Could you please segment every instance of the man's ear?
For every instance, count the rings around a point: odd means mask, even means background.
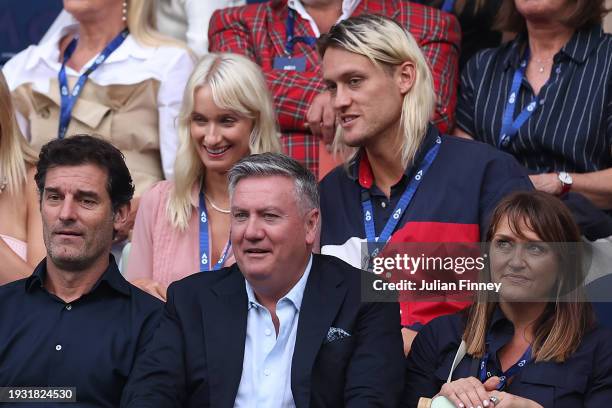
[[[131,206],[130,201],[126,204],[122,205],[115,210],[113,217],[114,231],[120,230],[123,225],[128,222]]]
[[[320,214],[320,210],[317,208],[313,208],[306,213],[304,220],[305,221],[306,237],[305,237],[307,245],[313,245],[316,241],[319,229]]]
[[[396,67],[396,77],[399,88],[402,95],[406,95],[410,91],[414,85],[416,78],[417,73],[415,64],[411,61],[406,61]]]

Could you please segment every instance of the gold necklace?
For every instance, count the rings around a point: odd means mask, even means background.
[[[228,214],[231,212],[230,209],[224,209],[220,207],[218,207],[206,193],[204,194],[209,203],[211,204],[212,208],[219,212],[224,214]]]
[[[553,61],[553,59],[552,57],[547,59],[542,59],[532,58],[532,60],[538,64],[539,64],[538,72],[540,73],[544,73],[545,69],[545,64],[549,63]]]

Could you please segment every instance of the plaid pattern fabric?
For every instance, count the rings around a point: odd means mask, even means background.
[[[306,72],[282,71],[273,69],[274,57],[285,56],[285,23],[288,12],[286,0],[218,10],[213,14],[209,27],[210,52],[232,52],[246,55],[261,66],[272,93],[282,134],[282,143],[285,153],[306,165],[313,173],[318,174],[318,139],[311,135],[305,125],[306,114],[313,98],[324,90],[320,70],[320,60],[315,48],[300,42],[295,45],[294,57],[304,57],[306,61]],[[353,14],[371,13],[385,15],[399,22],[411,32],[428,60],[433,74],[435,90],[438,97],[433,122],[443,134],[449,131],[453,125],[458,77],[458,65],[460,36],[460,27],[454,16],[429,7],[416,4],[406,0],[362,0]],[[295,25],[295,36],[314,36],[309,23],[297,14]]]

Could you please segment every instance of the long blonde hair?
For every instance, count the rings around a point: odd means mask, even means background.
[[[33,150],[28,144],[17,125],[14,108],[11,100],[11,96],[8,85],[2,72],[0,70],[0,184],[6,177],[7,187],[7,191],[12,194],[18,194],[26,183],[27,177],[27,165],[34,165],[36,162],[36,156]]]
[[[403,99],[400,122],[401,140],[401,146],[390,146],[389,149],[400,149],[402,164],[405,167],[411,164],[426,134],[429,122],[435,107],[435,97],[432,74],[424,56],[412,35],[393,20],[377,15],[366,14],[356,17],[352,17],[333,26],[329,33],[323,36],[319,42],[319,50],[322,57],[329,46],[367,57],[373,64],[380,66],[397,66],[407,61],[413,61],[416,71],[416,78],[412,88]],[[338,126],[332,147],[335,153],[340,154],[345,160],[345,164],[350,163],[358,152],[357,148],[350,147],[344,143],[342,128]]]
[[[244,117],[253,119],[254,123],[249,142],[251,154],[267,152],[280,152],[279,134],[271,97],[261,70],[254,62],[241,55],[225,53],[216,54],[212,53],[203,57],[192,73],[187,83],[178,120],[178,128],[179,146],[174,167],[175,173],[174,187],[171,192],[167,207],[167,214],[172,224],[181,230],[186,229],[192,213],[191,204],[191,192],[193,185],[204,177],[205,168],[198,154],[196,146],[190,134],[191,115],[194,108],[194,94],[203,86],[210,86],[214,103],[220,108],[230,110]]]
[[[186,44],[180,41],[162,34],[156,29],[155,8],[156,1],[152,0],[126,0],[128,4],[127,15],[127,25],[133,38],[142,45],[153,47],[164,46],[173,46],[187,49]]]

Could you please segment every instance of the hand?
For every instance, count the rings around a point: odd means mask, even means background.
[[[412,343],[418,332],[415,331],[407,328],[402,328],[401,331],[403,340],[404,352],[406,356],[407,356],[410,351]]]
[[[487,380],[484,384],[474,377],[469,377],[456,380],[449,383],[445,383],[437,395],[446,397],[449,400],[454,403],[456,407],[461,408],[468,407],[473,408],[492,407],[493,405],[489,399],[490,393],[495,387],[499,380],[496,376]]]
[[[113,244],[117,243],[122,242],[128,238],[130,233],[133,228],[139,204],[140,197],[134,197],[130,203],[130,212],[126,221],[122,226],[115,231],[115,235],[113,240]]]
[[[562,185],[557,173],[542,173],[544,174],[531,175],[529,176],[536,190],[542,191],[553,195],[557,195],[561,194],[562,190]]]
[[[490,404],[496,408],[543,408],[541,405],[532,400],[531,400],[511,394],[504,392],[492,391],[489,396],[495,397],[498,401],[494,404]]]
[[[325,91],[316,96],[313,100],[306,116],[307,122],[306,124],[310,129],[313,135],[321,138],[325,144],[331,144],[334,138],[336,127],[336,116],[331,101],[331,96],[329,92]]]
[[[137,279],[130,281],[130,283],[144,291],[152,295],[165,302],[167,295],[167,288],[166,288],[158,282],[147,278],[140,278],[142,279]]]

